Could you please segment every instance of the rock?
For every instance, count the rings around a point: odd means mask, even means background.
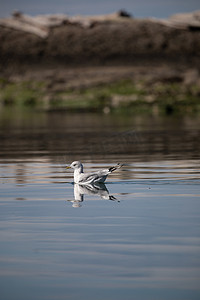
[[[195,28],[200,30],[200,10],[190,13],[183,13],[172,15],[169,19],[170,22],[175,25],[190,28],[190,29]]]
[[[112,95],[111,102],[111,106],[114,108],[116,108],[120,106],[126,106],[133,102],[135,102],[139,100],[139,96],[133,94],[128,96],[124,95]]]
[[[120,17],[124,17],[131,18],[132,17],[130,13],[129,13],[124,10],[121,10],[117,12],[117,15]]]
[[[200,77],[199,71],[196,69],[190,69],[186,71],[184,75],[184,84],[187,85],[193,85],[199,83]]]

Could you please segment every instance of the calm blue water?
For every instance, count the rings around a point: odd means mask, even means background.
[[[76,201],[74,197],[74,187],[71,183],[72,178],[70,173],[65,174],[61,166],[51,162],[48,158],[38,159],[27,160],[0,160],[1,187],[0,234],[1,245],[0,250],[0,284],[2,299],[95,299],[125,299],[134,299],[199,299],[200,293],[199,283],[200,269],[200,176],[198,166],[200,161],[159,162],[131,163],[110,177],[106,186],[108,193],[114,196],[116,200],[105,200],[97,193],[84,194],[83,202]],[[107,165],[95,162],[95,170]],[[92,170],[93,163],[89,161],[86,165],[87,170]]]
[[[101,146],[101,156],[94,138],[89,129],[96,132],[95,138],[98,139],[98,117],[87,117],[88,122],[81,128],[83,136],[79,134],[80,128],[78,124],[74,128],[70,128],[70,116],[59,116],[54,124],[56,135],[52,130],[47,116],[40,117],[36,123],[34,117],[19,120],[19,115],[10,117],[15,124],[8,120],[1,123],[0,178],[0,282],[1,298],[5,300],[43,300],[47,299],[94,300],[164,299],[196,300],[200,298],[200,167],[200,160],[194,146],[198,149],[198,142],[194,119],[181,124],[182,129],[191,129],[184,134],[173,135],[170,130],[163,141],[160,132],[150,137],[140,134],[138,143],[145,147],[144,155],[141,156],[142,146],[139,153],[131,154],[137,145],[135,141],[130,149],[131,139],[135,139],[135,135],[120,134],[122,130],[139,127],[145,129],[147,120],[142,123],[132,119],[124,121],[106,116],[110,121],[101,116],[100,119],[105,121],[104,135],[105,141],[109,140],[109,131],[112,143],[121,141],[121,147],[114,153],[110,143],[108,148]],[[82,158],[86,171],[93,171],[112,165],[119,161],[125,164],[123,168],[110,175],[105,186],[87,189],[78,187],[72,184],[72,172],[64,170],[65,164],[70,162],[73,156]],[[93,139],[93,155],[86,153],[78,154],[77,137],[82,140],[84,135]],[[58,143],[57,137],[59,130],[65,131],[64,120],[66,120],[66,131],[58,138],[70,136],[69,131],[74,134],[75,141],[70,140],[74,155],[68,150],[69,144]],[[186,137],[190,142],[183,153],[175,141],[184,142]],[[156,124],[160,124],[159,128],[172,122],[165,123],[154,120]],[[111,132],[114,126],[116,136]],[[80,121],[85,117],[79,116]],[[163,147],[167,138],[168,143]],[[89,146],[85,140],[85,147]],[[146,155],[147,148],[150,154]],[[93,126],[87,126],[93,122]],[[149,138],[151,147],[148,143]]]

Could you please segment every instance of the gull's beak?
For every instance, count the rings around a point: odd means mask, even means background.
[[[70,169],[71,167],[70,166],[66,166],[66,169]]]

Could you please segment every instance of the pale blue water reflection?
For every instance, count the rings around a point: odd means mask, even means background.
[[[128,163],[124,168],[112,174],[104,188],[107,196],[102,198],[102,194],[89,192],[79,189],[74,192],[75,187],[72,183],[72,173],[64,171],[64,166],[49,158],[32,158],[25,159],[9,159],[0,161],[1,174],[0,225],[0,238],[1,242],[0,251],[0,283],[2,299],[95,299],[199,299],[200,293],[199,283],[200,269],[200,188],[199,160],[133,162],[127,157]],[[101,160],[93,162],[85,160],[86,169],[100,169],[108,164]],[[81,207],[73,207],[73,200],[82,194]],[[110,201],[108,195],[114,196],[118,200]]]

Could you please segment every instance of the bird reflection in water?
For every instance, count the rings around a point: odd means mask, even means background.
[[[84,200],[84,195],[97,195],[101,197],[102,199],[106,200],[110,200],[118,202],[121,202],[112,195],[110,195],[108,190],[105,184],[103,183],[94,183],[92,184],[82,185],[78,184],[74,184],[74,200],[66,200],[70,202],[71,202],[73,207],[78,208],[76,207],[81,207]]]

